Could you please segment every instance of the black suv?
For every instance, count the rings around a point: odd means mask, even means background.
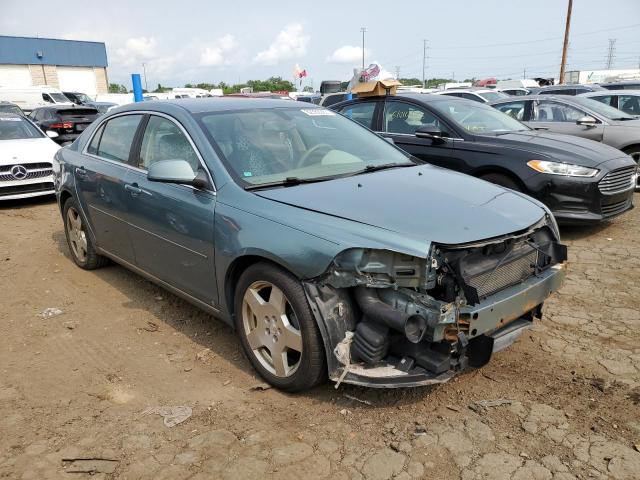
[[[63,145],[73,142],[100,114],[96,108],[88,107],[48,106],[33,109],[29,117],[34,123],[44,131],[54,131],[60,135],[53,140],[60,144]]]

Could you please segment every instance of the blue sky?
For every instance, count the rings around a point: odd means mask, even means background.
[[[194,0],[183,2],[161,0],[132,2],[116,0],[61,5],[38,0],[0,0],[0,30],[1,34],[103,41],[107,44],[110,81],[129,85],[129,73],[142,72],[142,62],[146,63],[149,84],[179,86],[188,83],[224,81],[230,83],[278,75],[290,79],[295,63],[307,70],[316,88],[322,79],[348,79],[354,67],[361,63],[361,27],[366,27],[365,61],[379,61],[386,70],[393,72],[399,67],[401,77],[422,76],[422,40],[428,39],[427,77],[476,77],[521,78],[525,68],[528,76],[558,76],[567,1],[563,0],[406,1],[398,2],[371,0],[366,2],[318,1],[308,3],[288,1],[270,2],[247,0],[238,3]],[[638,68],[640,63],[640,0],[574,0],[568,70],[604,69],[609,37],[617,39],[614,68]]]

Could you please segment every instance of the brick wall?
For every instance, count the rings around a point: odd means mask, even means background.
[[[59,89],[59,84],[57,72],[57,69],[55,65],[29,65],[29,69],[31,73],[32,83],[34,85],[46,85],[54,87]]]

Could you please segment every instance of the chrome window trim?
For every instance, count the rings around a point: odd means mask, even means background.
[[[378,132],[374,132],[384,137],[385,136],[398,136],[410,138],[419,138],[412,134],[398,133],[388,132],[384,132],[380,131]],[[448,140],[465,141],[463,138],[453,137],[441,137],[444,141]]]
[[[202,156],[191,137],[181,123],[171,116],[162,112],[143,110],[131,110],[133,111],[122,112],[113,115],[101,120],[94,129],[91,135],[85,144],[81,152],[83,154],[99,160],[122,166],[129,169],[146,174],[147,170],[137,167],[126,162],[122,162],[109,159],[93,154],[87,152],[88,148],[97,132],[106,122],[119,117],[129,115],[154,115],[162,117],[174,123],[186,137],[197,156],[199,160],[201,168],[206,172],[208,178],[211,183],[213,190],[208,189],[204,190],[216,196],[217,190],[213,178]],[[188,188],[194,190],[203,191],[192,186],[188,185],[175,184],[175,186],[179,186]]]

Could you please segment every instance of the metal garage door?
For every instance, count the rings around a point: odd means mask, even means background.
[[[64,67],[58,66],[57,71],[60,88],[63,91],[72,91],[84,93],[92,97],[95,97],[97,90],[95,74],[92,67]]]
[[[7,87],[12,87],[19,88],[33,85],[28,65],[0,65],[0,86]]]

